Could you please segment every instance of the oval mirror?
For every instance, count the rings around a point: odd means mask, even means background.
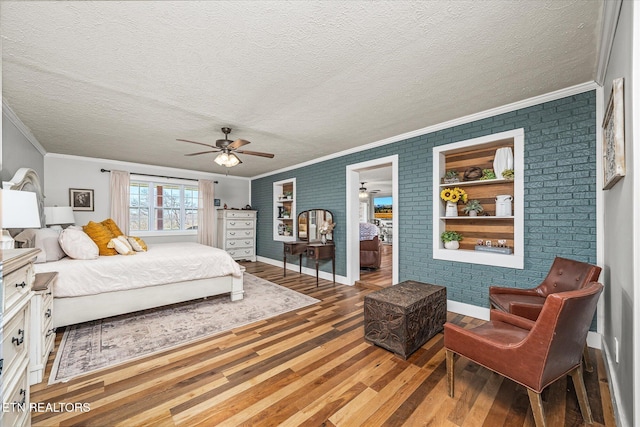
[[[301,241],[316,242],[321,241],[321,236],[320,229],[325,222],[333,223],[333,216],[330,211],[323,209],[315,209],[311,210],[303,211],[298,214],[297,238]],[[327,241],[333,241],[332,231],[326,234]]]

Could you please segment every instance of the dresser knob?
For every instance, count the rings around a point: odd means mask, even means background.
[[[49,329],[47,332],[45,337],[49,337],[50,335],[55,333],[55,328],[51,328],[53,329]]]
[[[233,236],[237,233],[234,232],[230,232],[228,233]]]
[[[16,283],[16,288],[20,287],[24,289],[26,286],[26,282],[24,281],[21,283]]]
[[[47,309],[44,315],[44,316],[48,318],[51,317],[52,313],[51,308]]]
[[[235,244],[235,242],[229,242],[230,247],[231,246],[234,246]]]
[[[24,341],[24,332],[26,332],[22,329],[19,329],[18,332],[19,337],[12,337],[12,343],[16,345],[17,346],[21,345]]]

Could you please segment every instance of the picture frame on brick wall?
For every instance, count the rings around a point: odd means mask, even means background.
[[[603,189],[607,190],[611,188],[626,174],[625,159],[624,120],[624,78],[618,78],[613,81],[612,88],[612,92],[605,113],[602,125],[603,135],[603,167],[604,179]]]

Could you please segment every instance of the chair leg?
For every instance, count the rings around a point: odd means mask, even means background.
[[[532,410],[536,426],[537,427],[546,427],[546,423],[545,418],[543,405],[542,404],[541,395],[530,389],[527,389]]]
[[[587,346],[586,342],[583,350],[584,370],[590,373],[594,371],[593,365],[591,361],[588,349],[588,344]]]
[[[573,381],[577,396],[580,408],[584,421],[588,424],[593,424],[592,414],[588,400],[583,376],[582,367],[581,365],[570,372]]]
[[[446,354],[445,358],[446,362],[447,377],[448,393],[449,397],[454,397],[454,372],[455,368],[454,363],[454,354],[451,350],[446,350]]]

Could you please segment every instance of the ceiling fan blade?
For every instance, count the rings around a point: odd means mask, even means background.
[[[217,153],[221,151],[219,150],[215,151],[205,151],[193,153],[187,154],[184,155],[186,156],[192,156],[204,154],[209,153]]]
[[[197,144],[209,147],[216,149],[219,147],[216,147],[216,146],[204,143],[194,141],[183,139],[177,139],[177,141],[179,141],[191,143]]]
[[[253,151],[241,150],[234,150],[235,153],[238,153],[251,155],[264,157],[269,158],[274,158],[275,155],[274,154],[258,152]]]
[[[241,139],[238,139],[236,140],[227,146],[227,148],[232,149],[236,149],[244,145],[252,143],[249,141]]]

